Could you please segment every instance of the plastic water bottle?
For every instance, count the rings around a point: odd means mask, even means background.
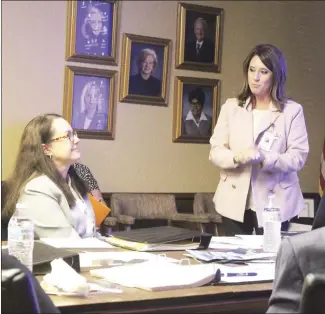
[[[264,231],[263,238],[263,250],[266,252],[277,252],[279,248],[281,241],[281,221],[280,208],[273,206],[274,193],[268,195],[268,203],[263,212],[263,227]]]
[[[34,237],[34,225],[32,221],[28,218],[24,217],[23,212],[24,207],[19,202],[16,206],[16,210],[9,222],[8,227],[8,253],[15,257],[31,271],[33,267],[33,259]]]

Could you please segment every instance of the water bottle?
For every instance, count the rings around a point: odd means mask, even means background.
[[[281,220],[280,209],[273,205],[274,193],[268,195],[268,203],[263,212],[263,227],[264,231],[263,236],[263,250],[266,252],[272,252],[276,253],[278,251],[281,241]]]
[[[32,221],[23,215],[24,208],[19,202],[16,206],[16,210],[9,222],[8,227],[8,253],[16,258],[23,264],[32,272],[33,262],[34,235],[34,225]]]

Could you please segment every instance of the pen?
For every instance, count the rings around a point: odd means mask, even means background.
[[[246,273],[222,273],[221,276],[231,277],[242,276],[257,276],[257,273],[253,272],[250,272]]]

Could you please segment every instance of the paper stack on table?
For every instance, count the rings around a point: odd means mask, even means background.
[[[170,263],[162,259],[158,260],[151,260],[139,264],[120,266],[111,268],[90,270],[90,274],[93,276],[105,279],[109,282],[129,287],[138,288],[151,291],[155,291],[172,290],[184,288],[197,287],[210,283],[215,277],[217,269],[215,265],[210,264],[185,265]]]
[[[237,249],[235,250],[220,251],[202,250],[186,250],[191,257],[200,261],[207,262],[221,261],[236,262],[242,262],[256,260],[274,260],[276,256],[276,253],[255,253],[251,251],[243,249]]]

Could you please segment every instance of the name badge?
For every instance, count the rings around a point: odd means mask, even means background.
[[[274,142],[278,137],[273,134],[269,132],[265,132],[262,137],[260,142],[258,146],[263,150],[266,151],[270,151],[272,146]]]

